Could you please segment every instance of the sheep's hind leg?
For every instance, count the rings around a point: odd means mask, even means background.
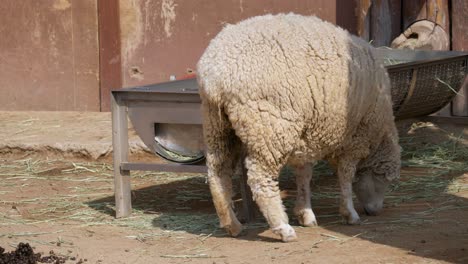
[[[220,227],[224,228],[231,236],[236,237],[241,233],[242,229],[242,225],[237,218],[235,213],[233,209],[232,194],[232,182],[231,178],[232,174],[232,167],[225,165],[230,162],[226,159],[224,159],[224,163],[221,167],[208,172],[208,180],[213,201],[218,215],[220,219]]]
[[[343,217],[347,224],[355,225],[356,224],[360,224],[360,218],[354,207],[352,196],[352,182],[356,171],[357,161],[352,161],[340,160],[337,165],[337,172],[339,180],[340,190],[341,194],[340,205],[340,213]]]
[[[218,116],[218,109],[211,109],[207,106],[204,106],[206,122],[204,124],[204,130],[206,149],[206,156],[208,171],[208,179],[210,190],[215,207],[220,220],[220,226],[226,230],[231,236],[235,237],[239,235],[242,230],[242,225],[238,220],[233,210],[232,193],[232,177],[239,157],[240,145],[225,116]]]
[[[296,201],[294,209],[294,212],[301,226],[317,226],[317,222],[315,214],[313,212],[311,205],[311,200],[310,183],[312,175],[313,164],[303,164],[301,165],[294,165],[295,173],[296,177],[297,193]]]
[[[288,218],[281,200],[278,182],[276,179],[279,173],[279,170],[275,171],[267,171],[255,160],[251,160],[248,156],[246,160],[247,174],[248,178],[247,182],[251,189],[252,190],[253,198],[256,202],[260,210],[266,219],[269,225],[274,233],[280,235],[283,242],[295,241],[297,237],[293,228],[288,224]]]

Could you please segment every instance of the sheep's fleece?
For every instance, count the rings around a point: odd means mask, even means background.
[[[280,169],[288,163],[298,167],[298,199],[294,210],[301,224],[308,226],[317,224],[311,208],[309,186],[311,171],[305,165],[321,159],[326,159],[335,167],[340,183],[341,193],[340,212],[350,224],[359,223],[359,217],[353,207],[352,194],[352,184],[358,180],[359,171],[380,172],[379,181],[388,181],[399,177],[400,155],[390,97],[390,85],[388,75],[382,64],[375,59],[373,49],[368,43],[329,23],[312,16],[308,17],[292,14],[281,14],[254,17],[233,25],[227,25],[210,43],[197,65],[198,80],[202,102],[204,132],[207,155],[208,177],[213,200],[222,226],[233,236],[239,235],[242,227],[232,209],[231,177],[241,158],[245,160],[249,185],[255,200],[273,231],[285,241],[295,240],[296,236],[288,221],[280,196],[277,179]]]

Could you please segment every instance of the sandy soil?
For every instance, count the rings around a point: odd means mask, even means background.
[[[51,250],[58,254],[76,257],[66,263],[77,263],[80,259],[86,263],[314,263],[468,263],[468,161],[465,142],[468,128],[422,123],[407,122],[401,125],[402,143],[405,149],[404,164],[401,181],[393,186],[388,194],[384,211],[380,216],[369,217],[360,212],[364,224],[357,226],[342,225],[338,210],[336,178],[325,166],[318,166],[313,181],[313,207],[321,226],[314,228],[300,228],[291,213],[294,198],[294,183],[288,170],[284,172],[280,183],[291,220],[299,236],[299,242],[281,243],[268,229],[262,218],[246,225],[243,234],[237,238],[228,237],[219,227],[204,175],[138,172],[132,173],[134,214],[126,219],[114,219],[112,169],[108,160],[64,159],[38,153],[27,155],[0,154],[0,246],[12,251],[19,242],[28,242],[39,252],[47,253]]]
[[[16,112],[0,111],[0,154],[4,157],[10,156],[15,158],[23,156],[30,156],[34,154],[38,154],[44,158],[61,158],[103,160],[111,161],[112,147],[111,114],[106,112]],[[136,134],[129,121],[129,147],[131,152],[137,155],[144,155],[147,149]]]

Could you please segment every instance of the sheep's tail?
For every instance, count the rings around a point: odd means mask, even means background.
[[[235,146],[232,146],[232,142],[238,140],[233,129],[231,124],[221,105],[211,102],[207,100],[202,101],[203,125],[203,130],[206,148],[207,148],[207,152],[212,151],[217,153],[217,155],[230,155],[231,149]]]
[[[235,163],[239,161],[243,144],[238,137],[225,110],[225,107],[219,95],[213,91],[220,91],[219,87],[204,87],[202,86],[200,90],[202,101],[203,131],[207,156],[207,162],[210,162],[209,154],[217,156],[214,158],[225,159],[225,161]]]
[[[208,63],[203,63],[203,57],[197,65],[197,78],[202,105],[203,127],[204,137],[207,154],[207,161],[211,150],[213,154],[216,152],[222,158],[226,155],[230,156],[234,155],[233,151],[237,149],[236,145],[239,145],[239,139],[236,135],[228,116],[225,111],[225,106],[224,102],[226,98],[222,95],[224,82],[220,76],[220,72],[215,70],[213,67],[207,67]]]

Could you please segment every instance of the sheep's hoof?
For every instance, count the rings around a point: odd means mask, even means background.
[[[275,228],[272,228],[273,232],[281,236],[281,240],[284,242],[290,242],[295,241],[297,240],[297,236],[294,229],[288,224],[281,224],[281,225]]]
[[[359,216],[356,212],[355,214],[351,214],[345,217],[344,218],[345,222],[346,220],[346,224],[351,225],[357,225],[361,224],[361,221]]]
[[[226,225],[223,227],[229,235],[233,237],[237,237],[242,231],[242,225],[237,221],[233,221],[230,225]]]
[[[297,215],[298,220],[300,225],[306,227],[311,227],[318,226],[316,218],[312,210],[310,209],[305,209],[303,212]]]

